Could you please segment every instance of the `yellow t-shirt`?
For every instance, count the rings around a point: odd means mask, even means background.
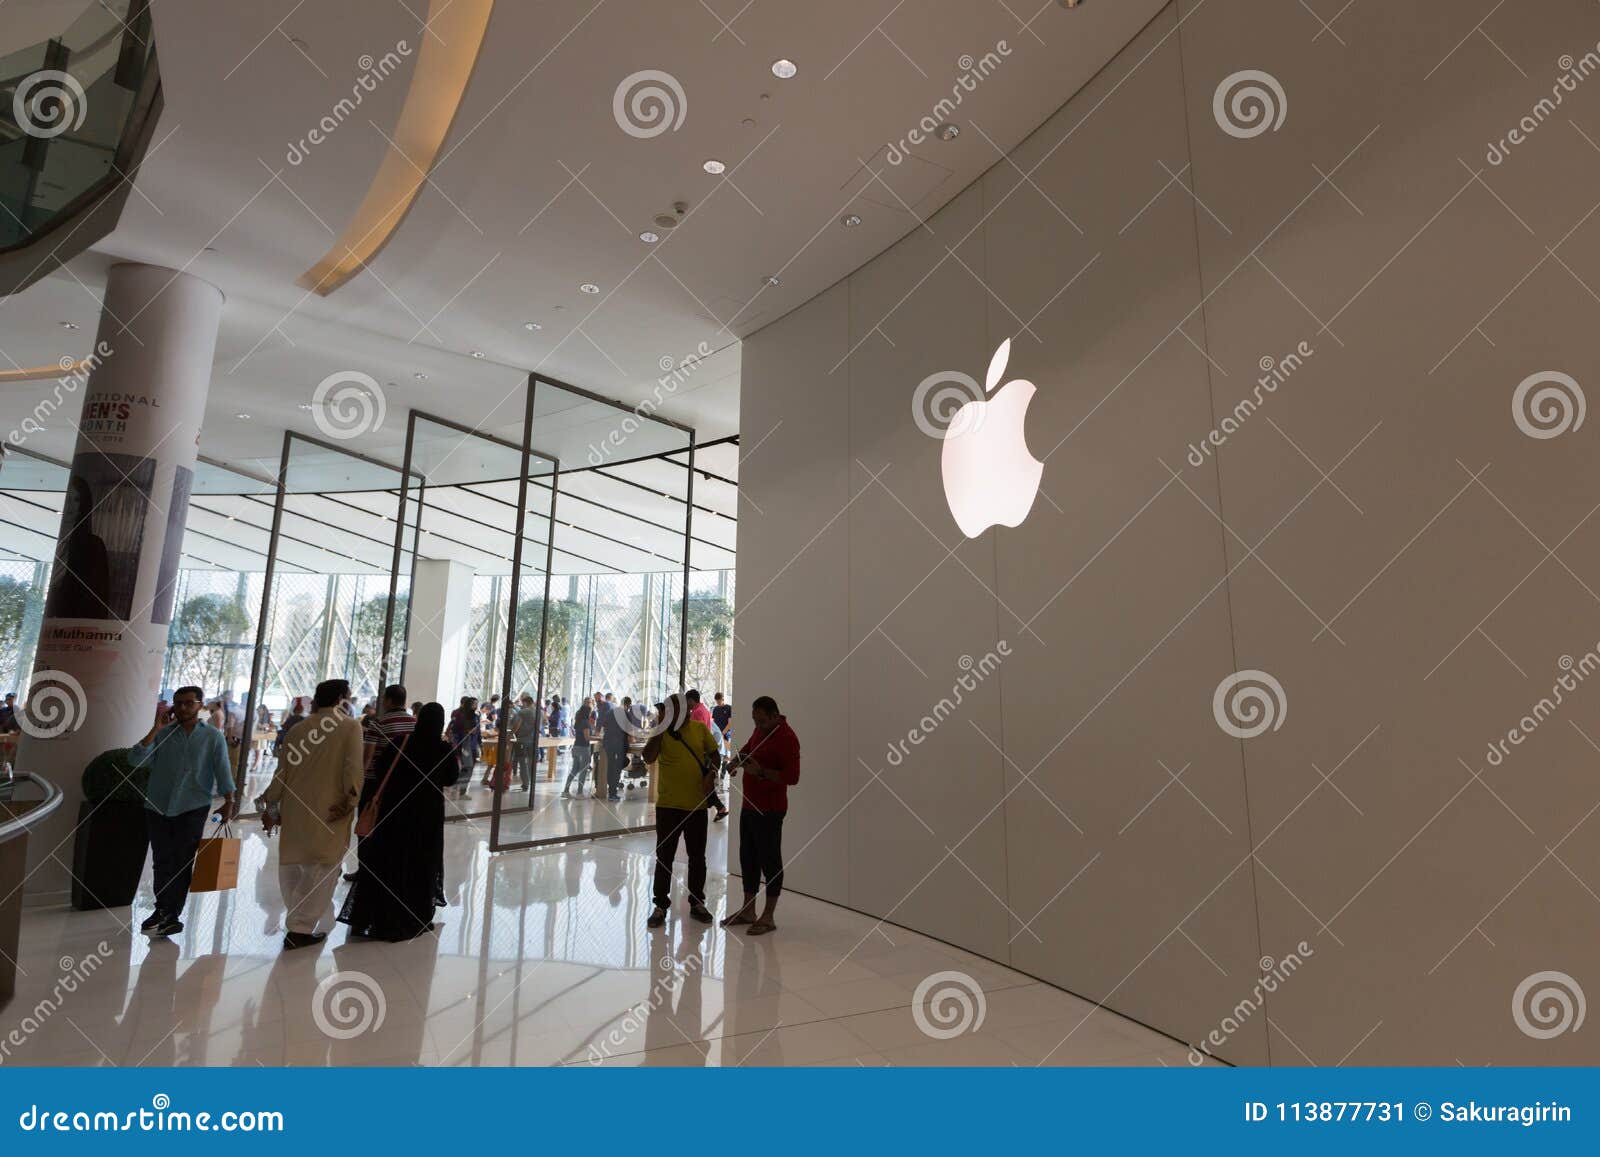
[[[669,733],[661,734],[658,761],[658,806],[691,811],[705,807],[707,798],[701,787],[702,772],[701,759],[718,754],[718,746],[709,728],[699,721],[689,720],[677,732],[677,737]]]

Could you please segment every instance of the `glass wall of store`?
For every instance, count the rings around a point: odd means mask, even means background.
[[[0,468],[0,694],[15,694],[20,705],[27,697],[69,474],[67,465],[18,447],[10,447]],[[0,762],[14,763],[16,749],[16,734],[0,732]]]
[[[414,702],[438,702],[445,708],[453,739],[461,740],[463,773],[454,790],[447,792],[447,818],[456,819],[491,816],[494,792],[511,793],[504,806],[512,810],[532,803],[510,744],[501,703],[503,688],[492,677],[503,670],[500,661],[486,677],[483,650],[502,656],[514,563],[522,559],[520,599],[541,598],[550,536],[549,503],[524,518],[520,557],[517,548],[518,477],[524,469],[520,426],[505,431],[474,429],[440,416],[414,410],[408,420],[408,460],[411,470],[423,479],[420,524],[407,645],[400,677]],[[516,688],[536,684],[537,636],[530,651],[527,637],[516,640]],[[546,482],[555,472],[555,463],[531,453],[527,470],[531,478]],[[485,584],[493,594],[497,613],[485,616],[473,600]]]
[[[524,753],[502,796],[493,847],[517,847],[647,829],[653,824],[654,777],[642,758],[644,743],[657,728],[654,706],[682,687],[683,621],[686,569],[692,590],[726,588],[698,569],[732,569],[731,517],[726,534],[689,548],[697,533],[690,517],[689,461],[695,441],[691,430],[561,383],[534,379],[530,428],[534,450],[561,463],[553,477],[529,477],[525,502],[529,522],[553,515],[554,537],[549,550],[549,583],[544,590],[519,581],[514,600],[505,582],[477,581],[467,671],[497,693],[535,698],[547,723],[540,750]],[[574,732],[581,706],[597,693],[610,698],[622,726],[611,728],[611,743]]]
[[[402,487],[403,470],[330,443],[290,433],[280,465],[283,483],[266,494],[237,495],[218,505],[252,535],[266,534],[267,546],[262,588],[268,595],[256,605],[256,644],[253,648],[244,707],[254,722],[249,759],[252,770],[242,799],[248,811],[271,775],[271,744],[286,721],[308,711],[317,683],[339,677],[349,681],[356,713],[376,709],[383,685],[397,678],[405,648],[420,486],[414,477]]]

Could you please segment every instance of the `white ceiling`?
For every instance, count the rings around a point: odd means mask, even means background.
[[[201,446],[206,455],[259,472],[274,469],[284,429],[318,433],[306,406],[316,385],[335,371],[367,372],[383,386],[389,418],[353,446],[398,464],[408,408],[421,408],[516,439],[520,435],[526,374],[534,370],[631,404],[660,392],[661,367],[712,350],[661,403],[660,414],[694,427],[703,441],[738,432],[739,339],[803,302],[896,241],[980,174],[1076,90],[1157,11],[1161,0],[1096,1],[1068,11],[1052,0],[597,0],[499,0],[471,83],[429,183],[391,241],[361,274],[325,299],[295,285],[350,219],[380,161],[406,90],[426,0],[257,1],[153,0],[166,110],[117,231],[64,269],[0,304],[0,366],[41,366],[90,350],[108,265],[127,258],[185,269],[218,285],[228,296]],[[682,127],[647,140],[626,134],[613,118],[612,97],[622,78],[645,68],[671,72],[687,96]],[[981,57],[1004,39],[1010,52],[955,112],[960,138],[920,146],[903,165],[888,164],[884,154],[955,88],[964,56]],[[413,55],[298,166],[285,152],[352,90],[363,55],[381,56],[405,39]],[[575,464],[593,442],[593,414],[550,411],[536,421],[535,446]],[[5,385],[0,406],[19,417],[55,385],[49,381]],[[635,235],[679,199],[691,207],[683,224],[650,247]],[[28,445],[55,458],[70,458],[74,431],[61,419]],[[776,80],[769,64],[782,55],[800,65],[797,78]],[[728,163],[724,178],[701,171],[710,156]]]

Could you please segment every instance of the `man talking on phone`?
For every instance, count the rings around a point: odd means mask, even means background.
[[[195,685],[176,689],[171,704],[172,723],[165,724],[158,718],[144,738],[127,752],[130,764],[151,769],[145,797],[145,816],[151,845],[155,911],[141,926],[141,931],[153,937],[168,937],[184,931],[180,918],[188,896],[195,856],[216,796],[224,799],[217,813],[225,823],[235,814],[235,786],[225,733],[200,719],[204,691]]]

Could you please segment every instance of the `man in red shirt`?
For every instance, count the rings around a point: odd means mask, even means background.
[[[800,771],[800,745],[796,735],[770,695],[754,699],[751,708],[754,730],[732,764],[743,771],[743,799],[740,820],[740,857],[744,899],[742,907],[722,922],[724,926],[748,925],[751,936],[775,931],[774,913],[781,890],[783,871],[781,847],[782,827],[788,806],[787,789],[798,782]],[[766,880],[765,910],[757,918],[755,910],[762,878]]]

